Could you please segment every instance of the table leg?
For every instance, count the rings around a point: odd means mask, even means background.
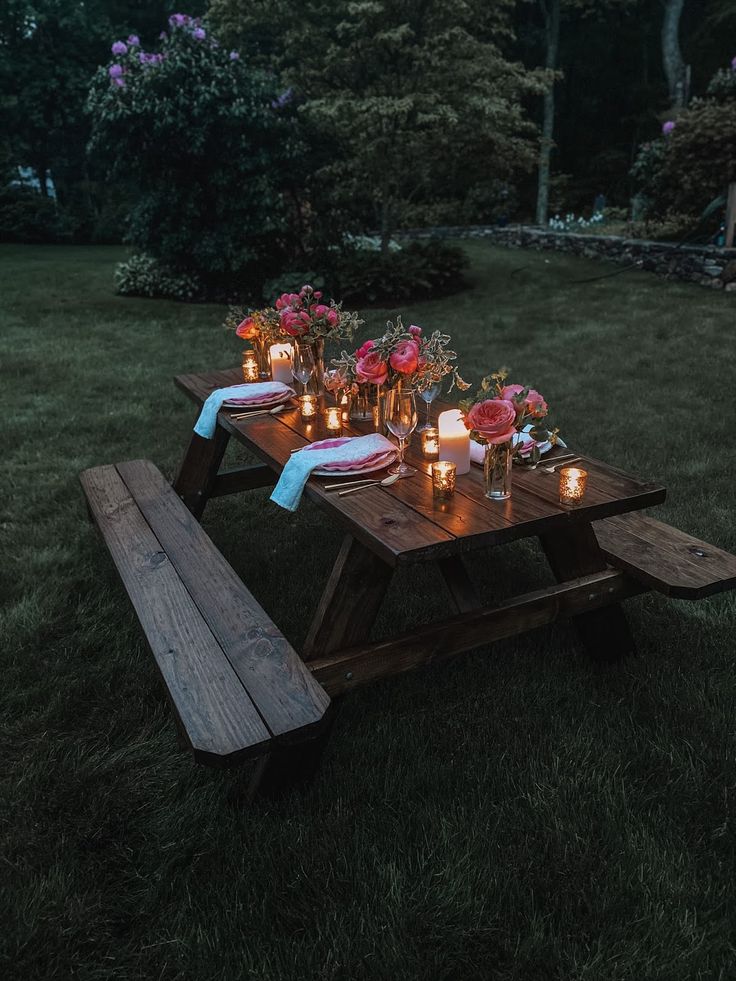
[[[206,439],[193,433],[173,485],[174,489],[196,518],[200,519],[210,495],[222,460],[229,441],[229,434],[219,424],[212,439]]]
[[[358,541],[347,535],[343,542],[337,559],[320,601],[304,645],[303,657],[305,661],[354,645],[366,640],[389,584],[393,570]]]
[[[591,524],[579,524],[564,530],[540,536],[540,540],[552,570],[558,582],[594,574],[607,568],[607,563],[599,546]],[[627,619],[620,605],[614,604],[594,611],[586,612],[573,618],[581,640],[593,659],[602,663],[610,663],[637,651]]]

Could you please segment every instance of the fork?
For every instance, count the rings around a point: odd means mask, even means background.
[[[558,462],[551,466],[540,467],[541,472],[548,474],[554,474],[557,468],[567,466],[579,462],[581,458],[578,456],[572,456],[572,457]]]

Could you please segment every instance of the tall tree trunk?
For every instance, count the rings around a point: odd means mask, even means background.
[[[553,139],[555,102],[554,97],[554,84],[552,81],[543,98],[543,120],[539,162],[536,219],[538,225],[546,225],[548,220],[550,167]],[[540,5],[544,16],[546,47],[545,68],[556,71],[559,43],[561,9],[561,0],[540,0]]]
[[[689,66],[685,65],[682,55],[679,42],[679,26],[685,0],[665,0],[664,16],[661,35],[663,65],[668,87],[669,100],[671,108],[675,110],[681,109],[687,104],[689,84]]]

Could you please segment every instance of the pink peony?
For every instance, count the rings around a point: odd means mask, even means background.
[[[418,340],[422,333],[422,328],[415,325],[411,325],[408,329],[413,338]]]
[[[324,304],[315,304],[310,308],[316,317],[321,317],[327,314],[330,308]]]
[[[367,340],[355,353],[357,359],[364,358],[368,353],[375,345],[375,340]]]
[[[466,415],[464,420],[466,428],[476,431],[490,443],[495,445],[504,443],[511,440],[516,431],[516,408],[513,402],[503,399],[489,399],[473,405]]]
[[[339,312],[333,308],[329,308],[327,312],[326,317],[327,321],[330,326],[334,327],[338,325],[340,319]]]
[[[528,414],[535,418],[542,418],[548,413],[548,406],[544,398],[535,389],[529,389],[525,400],[523,404]],[[501,391],[501,398],[510,401],[524,391],[525,386],[515,384],[505,386]]]
[[[402,374],[410,374],[417,370],[419,358],[419,346],[416,340],[406,340],[398,343],[392,351],[389,359],[391,366],[398,372]]]
[[[236,335],[241,338],[247,340],[251,340],[257,336],[259,332],[258,325],[253,317],[246,317],[236,328]]]
[[[357,360],[356,367],[356,378],[358,382],[380,385],[386,382],[388,375],[388,368],[385,362],[381,360],[380,356],[378,352],[370,351],[365,355]]]
[[[307,332],[311,323],[311,319],[309,315],[306,311],[295,311],[290,309],[286,309],[281,312],[280,321],[281,329],[287,334],[294,337],[301,336]]]

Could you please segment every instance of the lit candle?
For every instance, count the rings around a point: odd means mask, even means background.
[[[566,467],[559,470],[559,495],[561,504],[570,505],[580,504],[583,499],[585,492],[588,473],[585,470],[574,467]]]
[[[334,435],[340,435],[342,431],[342,412],[339,406],[325,408],[323,411],[323,416],[326,428],[329,434]]]
[[[453,462],[456,466],[458,475],[469,473],[470,467],[470,434],[464,424],[462,413],[456,409],[440,412],[439,419],[439,455],[445,460]]]
[[[302,420],[310,422],[313,421],[317,413],[317,396],[308,394],[299,397],[299,400]]]
[[[248,349],[243,352],[242,363],[242,368],[244,381],[249,382],[254,382],[258,380],[258,367],[255,353],[252,349]]]
[[[291,359],[292,349],[290,344],[275,344],[270,346],[270,356],[272,380],[290,385],[292,382],[292,361]]]
[[[342,412],[342,419],[344,422],[348,422],[350,417],[350,400],[348,395],[345,391],[339,399],[339,404],[341,408]]]
[[[379,431],[381,428],[381,407],[378,402],[377,404],[373,405],[371,409],[373,426],[376,431]]]
[[[456,476],[456,463],[443,460],[432,464],[431,470],[432,474],[433,496],[434,500],[440,502],[444,502],[450,499],[453,495],[455,490]]]
[[[421,431],[421,445],[423,456],[428,459],[437,459],[439,455],[439,436],[437,428],[431,428]]]

